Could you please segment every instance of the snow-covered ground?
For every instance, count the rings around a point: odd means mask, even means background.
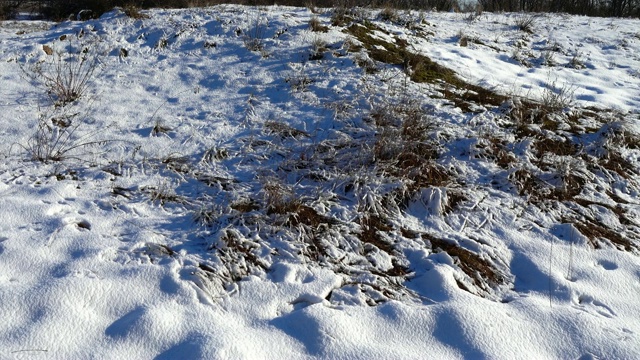
[[[146,18],[134,19],[117,10],[88,22],[0,22],[0,358],[248,358],[440,359],[445,358],[635,359],[640,355],[640,142],[640,20],[537,14],[530,33],[517,28],[521,14],[400,13],[395,21],[383,21],[376,11],[358,11],[340,25],[332,26],[331,11],[314,14],[307,8],[225,6],[200,9],[146,11]],[[386,46],[369,47],[353,33],[366,28],[371,37],[425,56],[457,73],[466,83],[483,86],[511,99],[498,106],[477,102],[461,108],[446,83],[415,83],[407,76],[419,69],[374,62],[366,52]],[[88,82],[77,100],[64,104],[49,89],[43,78],[66,72],[83,57],[86,61],[73,75]],[[563,105],[547,114],[522,110],[527,99],[549,101],[550,97]],[[309,21],[316,16],[326,31],[311,31]]]

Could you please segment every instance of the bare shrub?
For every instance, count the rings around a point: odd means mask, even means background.
[[[111,140],[96,140],[95,138],[99,131],[83,133],[79,130],[83,122],[79,120],[79,113],[71,113],[54,108],[51,112],[45,112],[41,114],[35,132],[22,147],[25,149],[32,159],[46,163],[53,161],[56,162],[68,159],[80,159],[89,155],[97,154],[89,149],[103,145]]]
[[[67,51],[57,50],[50,47],[44,48],[47,55],[44,61],[39,62],[32,64],[25,64],[21,65],[23,72],[29,78],[44,86],[48,94],[56,105],[63,106],[73,102],[84,96],[91,83],[92,79],[99,67],[100,63],[100,58],[98,53],[89,45],[81,47],[80,51]]]

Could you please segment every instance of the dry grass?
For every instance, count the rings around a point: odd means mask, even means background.
[[[146,14],[141,12],[141,9],[136,6],[132,4],[126,4],[122,9],[126,16],[133,19],[138,20],[150,19],[150,16]]]
[[[537,21],[536,15],[527,13],[522,13],[517,16],[514,20],[515,27],[521,31],[531,34],[533,34],[535,30],[535,26]]]
[[[380,11],[379,16],[382,21],[393,22],[394,22],[398,21],[399,17],[399,15],[396,9],[390,6],[386,6]]]
[[[486,294],[490,294],[495,287],[505,284],[507,280],[494,265],[477,254],[470,251],[450,242],[425,233],[421,236],[431,244],[431,249],[435,252],[443,251],[450,255],[455,260],[455,264],[470,278],[475,286]],[[469,289],[466,285],[458,281],[458,286],[462,289],[474,293],[473,289]]]
[[[309,26],[312,31],[317,32],[326,32],[330,29],[327,26],[323,25],[319,17],[314,15],[309,21]]]
[[[640,248],[637,244],[633,242],[628,238],[624,236],[624,232],[617,231],[607,228],[604,226],[593,221],[584,219],[584,221],[577,221],[572,223],[578,231],[589,239],[589,243],[594,249],[598,249],[602,248],[603,243],[609,242],[618,249],[629,252],[637,252]]]
[[[264,125],[265,129],[268,133],[278,135],[282,139],[291,138],[295,138],[297,139],[302,138],[309,137],[309,135],[306,131],[299,130],[283,122],[275,121],[267,121]]]

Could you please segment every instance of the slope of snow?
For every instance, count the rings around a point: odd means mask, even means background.
[[[477,156],[476,144],[494,132],[514,144],[513,152],[527,160],[527,142],[508,138],[500,108],[466,113],[438,95],[439,88],[406,80],[400,67],[384,66],[372,75],[355,65],[357,55],[347,51],[344,28],[332,26],[327,33],[309,31],[310,10],[301,8],[220,6],[202,9],[148,11],[149,19],[130,19],[117,9],[94,21],[53,24],[37,22],[0,22],[0,157],[0,358],[415,358],[636,358],[640,352],[640,259],[637,251],[622,251],[610,245],[594,250],[588,238],[562,217],[571,205],[535,206],[506,185],[507,171]],[[534,34],[525,34],[514,27],[514,14],[484,14],[473,22],[458,14],[431,13],[402,15],[421,26],[417,29],[380,20],[371,12],[370,19],[392,36],[409,40],[411,48],[456,71],[460,77],[508,95],[542,97],[549,85],[571,90],[578,106],[612,109],[629,130],[638,132],[640,101],[640,21],[547,15],[537,17]],[[368,114],[377,106],[408,95],[430,114],[437,139],[447,139],[440,162],[461,176],[455,185],[424,187],[401,209],[382,209],[378,195],[399,187],[396,180],[385,182],[365,169],[373,131]],[[588,215],[637,243],[640,225],[637,178],[622,178],[601,171],[581,193],[591,201]],[[52,63],[43,46],[64,53],[86,53],[100,61],[84,95],[73,103],[56,107],[33,71],[35,65]],[[477,286],[460,269],[459,259],[429,243],[428,234],[477,254],[504,274],[504,284],[488,289]],[[37,162],[29,158],[40,119],[55,128],[51,120],[71,121],[72,134],[62,161]],[[385,237],[394,249],[357,240],[365,230],[362,213],[389,214],[391,229]],[[312,207],[297,220],[266,209],[279,204],[272,186]],[[608,192],[616,195],[629,223],[622,224],[610,208]],[[464,200],[456,211],[448,211],[454,189],[463,192]],[[319,214],[333,220],[314,226],[310,244],[308,223]],[[638,149],[623,152],[638,174]],[[327,48],[321,60],[309,60],[318,43]],[[411,272],[406,276],[389,276],[399,263]],[[460,32],[479,41],[460,47]],[[246,42],[261,38],[259,51],[250,51]],[[566,66],[576,55],[581,59],[579,68]],[[238,215],[240,204],[258,206]],[[330,24],[329,12],[318,15],[323,24]],[[555,65],[541,64],[544,57],[553,57]],[[327,167],[305,169],[306,162]],[[399,230],[427,235],[415,238]]]

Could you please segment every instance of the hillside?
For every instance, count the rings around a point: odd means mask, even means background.
[[[640,20],[597,18],[551,14],[470,14],[332,9],[222,6],[179,10],[112,11],[95,20],[78,22],[0,21],[0,217],[0,358],[426,358],[513,358],[632,359],[640,355],[640,122]]]

